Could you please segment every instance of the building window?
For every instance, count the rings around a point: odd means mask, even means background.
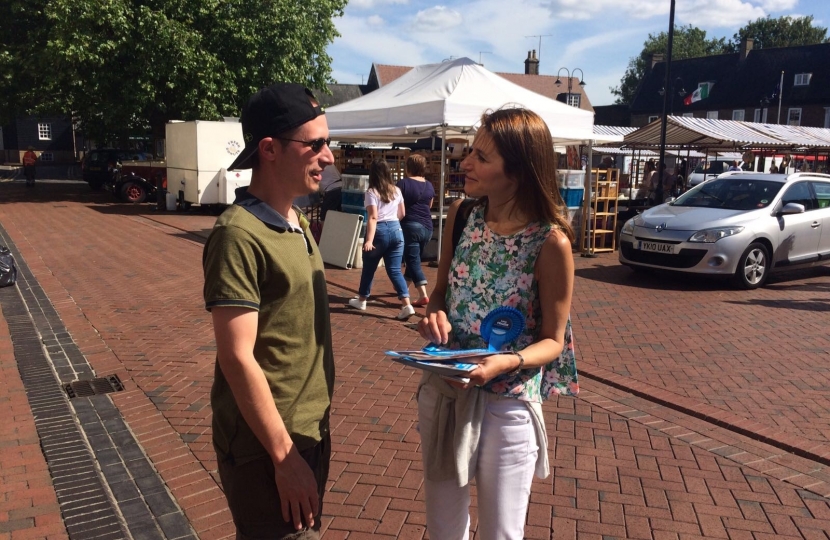
[[[579,108],[581,103],[581,95],[579,94],[570,94],[567,99],[567,104],[574,107]]]
[[[50,162],[54,161],[54,158],[53,153],[49,152],[42,152],[39,157],[39,160],[43,162]]]
[[[802,108],[790,108],[788,114],[788,125],[796,126],[800,126]]]
[[[684,117],[688,117],[692,118],[694,117],[694,113],[692,112],[685,112],[681,115]]]
[[[768,123],[768,108],[763,108],[762,111],[762,118],[761,122],[764,123]]]
[[[38,123],[38,134],[39,140],[52,140],[52,129],[50,123]]]
[[[825,107],[824,128],[830,128],[830,107]]]
[[[648,123],[650,123],[658,119],[658,116],[649,116],[648,119]]]
[[[804,86],[809,85],[811,79],[812,73],[800,73],[795,75],[794,86]]]
[[[707,111],[707,119],[718,119],[718,111]]]
[[[754,112],[753,122],[757,123],[761,123],[762,113],[762,109],[756,108]]]
[[[745,110],[733,110],[732,115],[732,120],[737,121],[743,121],[745,117]]]

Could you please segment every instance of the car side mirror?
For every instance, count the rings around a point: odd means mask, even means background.
[[[806,210],[804,205],[797,203],[786,203],[779,213],[783,215],[797,214],[804,213]]]

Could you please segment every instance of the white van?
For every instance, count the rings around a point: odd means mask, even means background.
[[[709,160],[705,170],[703,165],[708,162],[701,161],[689,176],[688,187],[693,187],[709,179],[714,178],[727,171],[735,160],[731,159],[715,159]],[[744,162],[739,161],[739,168]]]

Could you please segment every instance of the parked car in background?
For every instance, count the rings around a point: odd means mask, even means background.
[[[82,162],[82,177],[94,191],[101,189],[109,182],[114,167],[121,162],[126,159],[129,154],[127,151],[108,148],[103,149],[90,150],[85,156]]]
[[[674,201],[654,207],[627,221],[621,229],[619,261],[635,269],[663,269],[683,272],[732,276],[739,287],[753,289],[764,285],[770,273],[830,262],[830,175],[813,173],[799,173],[779,175],[750,172],[729,172],[689,190]]]
[[[117,199],[127,202],[141,203],[152,199],[155,195],[158,187],[164,188],[166,183],[166,169],[163,161],[153,161],[151,155],[145,153],[111,149],[97,149],[89,152],[85,157],[82,163],[83,178],[94,191],[105,187],[113,193]]]
[[[728,171],[734,160],[730,159],[714,159],[707,162],[701,161],[689,176],[688,187],[693,187],[711,178],[715,178]],[[739,161],[739,167],[744,163]]]

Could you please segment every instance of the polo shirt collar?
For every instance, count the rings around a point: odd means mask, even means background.
[[[235,193],[236,197],[233,203],[245,209],[271,228],[281,231],[286,231],[301,232],[303,231],[290,223],[279,213],[263,201],[248,192],[247,186],[236,188]],[[303,225],[304,216],[298,212],[300,218],[301,226]]]

